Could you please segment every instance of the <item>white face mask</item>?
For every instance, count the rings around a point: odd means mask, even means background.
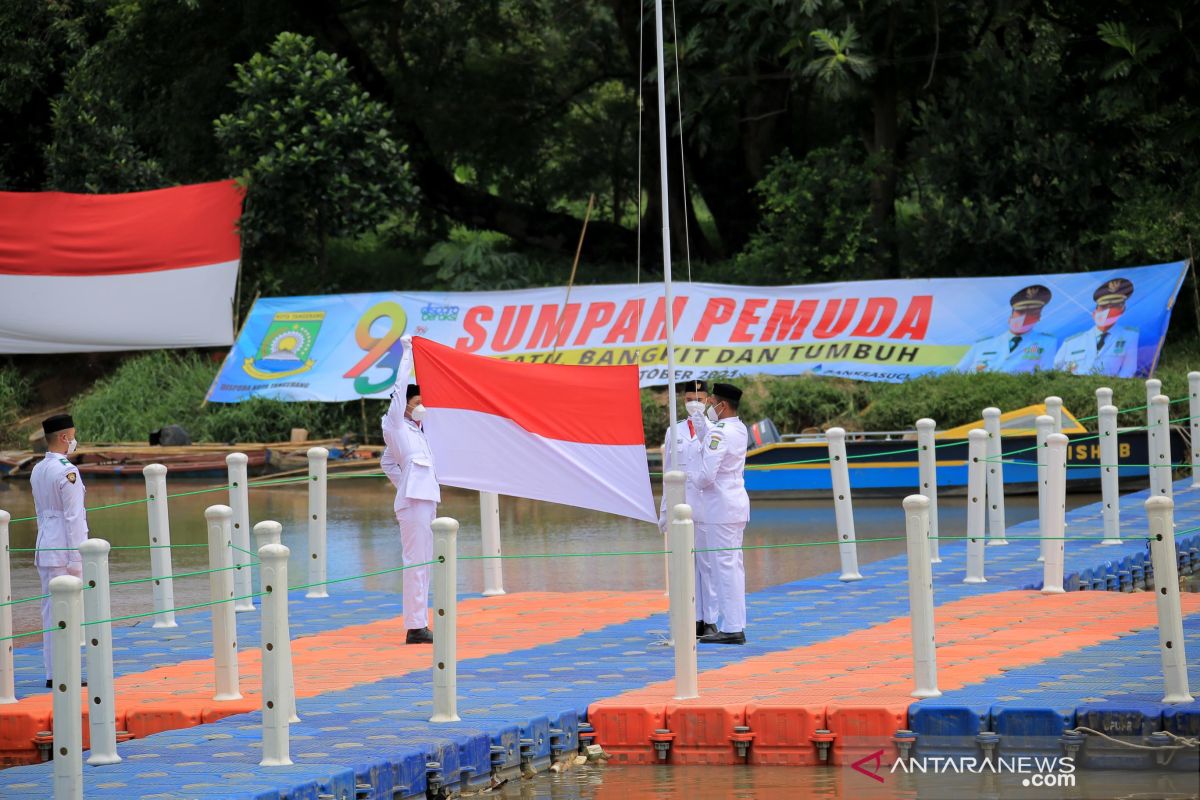
[[[718,422],[719,418],[718,414],[715,409],[715,406],[710,405],[705,409],[705,413],[708,420],[714,423]]]
[[[685,404],[685,409],[689,417],[690,416],[695,416],[704,413],[705,404],[699,401],[687,401]]]
[[[426,409],[421,403],[412,408],[410,415],[413,421],[419,423],[426,417]]]
[[[76,439],[72,438],[68,443],[66,452],[69,454],[75,452],[77,448],[78,444]]]

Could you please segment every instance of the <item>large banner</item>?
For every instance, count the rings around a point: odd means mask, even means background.
[[[735,378],[753,374],[795,375],[809,373],[894,383],[920,375],[953,370],[1023,372],[1054,369],[1119,376],[1145,375],[1155,364],[1187,262],[1153,266],[1044,276],[852,282],[804,286],[758,287],[689,283],[675,284],[674,311],[677,379]],[[563,288],[467,293],[382,293],[259,299],[210,391],[211,402],[235,402],[258,395],[288,400],[342,401],[364,397],[386,397],[395,381],[404,333],[422,336],[467,352],[526,362],[589,365],[638,364],[643,387],[666,382],[666,316],[661,284],[576,286],[567,298]]]
[[[244,195],[232,180],[112,195],[0,192],[0,353],[66,353],[230,345],[234,338],[232,311],[241,253],[238,226]]]

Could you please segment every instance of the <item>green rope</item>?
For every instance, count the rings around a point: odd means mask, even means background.
[[[36,596],[15,600],[0,602],[0,607],[16,605],[37,600],[47,599],[51,596],[48,594]]]
[[[179,573],[167,576],[151,577],[110,582],[110,586],[118,586],[145,583],[152,581],[170,580],[236,569],[247,565],[235,565],[231,566]]]
[[[165,548],[169,549],[182,548],[207,547],[207,543],[184,543],[182,544],[160,545],[134,545],[110,546],[110,550],[136,550]],[[78,547],[44,548],[14,548],[10,547],[8,552],[42,552],[65,551],[78,551]]]
[[[1020,536],[986,537],[981,535],[976,537],[964,536],[949,536],[927,537],[931,540],[978,540],[1002,538],[1008,541],[1032,541],[1053,540],[1076,541],[1103,541],[1109,538],[1104,536],[1090,537],[1065,537]],[[1125,537],[1124,542],[1137,541],[1141,537]]]
[[[585,553],[551,553],[495,555],[461,556],[457,560],[517,559],[536,559],[561,557],[565,558],[601,556],[653,555],[669,554],[671,550],[652,550],[650,551],[620,551]]]
[[[249,555],[256,558],[258,554],[250,550],[242,548],[231,542],[230,541],[229,546],[233,549]],[[257,560],[250,563],[259,563]]]
[[[1200,526],[1196,526],[1191,528],[1180,530],[1175,532],[1175,536],[1186,534],[1198,531],[1200,531]]]
[[[120,616],[105,620],[83,622],[84,626],[118,622],[144,618],[165,613],[171,613],[218,605],[224,603],[256,598],[263,596],[269,592],[256,592],[248,595],[186,605],[160,611],[154,611]]]
[[[57,627],[53,628],[17,634],[0,638],[0,641],[6,641],[24,637],[35,636],[60,630],[60,628]]]
[[[881,452],[877,453],[867,453],[846,456],[847,460],[863,458],[871,458],[884,456],[919,452],[920,447],[915,447],[898,450]]]
[[[403,571],[408,569],[431,565],[443,562],[443,559],[439,558],[431,561],[416,563],[358,575],[289,587],[289,591],[304,589],[325,585],[345,582],[370,577]]]
[[[895,541],[905,541],[907,536],[898,536],[896,537],[883,537],[848,539],[844,541],[827,541],[807,542],[787,543],[720,548],[703,548],[693,549],[694,553],[707,552],[716,552],[736,550],[746,550],[769,549],[832,545]]]

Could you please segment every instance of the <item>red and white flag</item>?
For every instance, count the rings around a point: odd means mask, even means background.
[[[636,365],[594,367],[512,362],[468,354],[422,338],[413,339],[416,374],[427,415],[423,424],[435,458],[437,477],[442,484],[576,506],[653,522],[657,519],[649,478]]]
[[[237,228],[244,196],[233,180],[117,195],[90,195],[55,192],[28,193],[0,192],[0,353],[59,353],[229,345],[233,342],[232,307],[240,259],[240,238]]]

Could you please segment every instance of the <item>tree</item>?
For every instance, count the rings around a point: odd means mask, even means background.
[[[390,133],[391,116],[385,107],[372,99],[355,84],[345,61],[317,49],[312,38],[281,32],[267,54],[257,54],[238,67],[233,87],[240,101],[237,111],[222,115],[215,123],[216,140],[226,149],[227,164],[248,189],[243,225],[243,243],[249,249],[278,255],[298,252],[313,257],[323,266],[329,236],[353,236],[371,230],[407,199],[403,150]]]

